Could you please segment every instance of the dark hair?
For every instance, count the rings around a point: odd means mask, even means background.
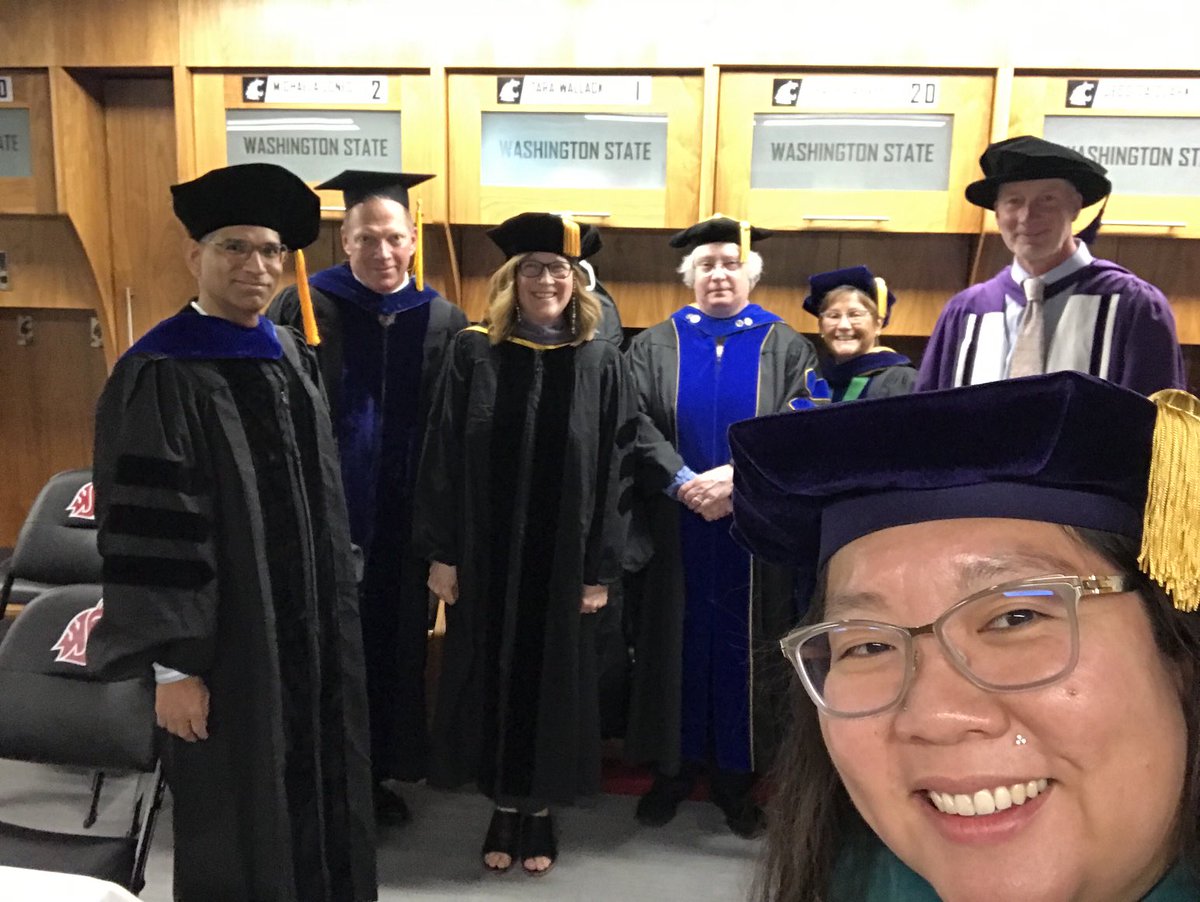
[[[768,836],[751,897],[760,902],[829,902],[835,864],[841,855],[855,847],[855,839],[871,831],[854,807],[835,769],[822,738],[817,711],[796,677],[790,685],[791,723],[770,778],[775,791],[768,807]],[[1134,575],[1134,590],[1141,596],[1157,647],[1180,671],[1180,702],[1187,730],[1186,767],[1176,830],[1176,858],[1186,863],[1194,874],[1200,874],[1200,613],[1178,612],[1165,590],[1138,571],[1138,544],[1130,538],[1096,530],[1064,527],[1070,535],[1111,562],[1118,571]],[[817,623],[823,619],[826,572],[821,570],[804,624]],[[852,886],[845,898],[865,897],[868,868],[855,867],[852,874],[863,881],[863,889],[855,894]]]

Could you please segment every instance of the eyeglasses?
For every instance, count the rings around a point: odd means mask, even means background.
[[[737,272],[742,268],[743,264],[740,260],[734,259],[719,259],[703,258],[695,262],[695,268],[697,272],[707,275],[712,273],[718,268],[722,269],[726,272]]]
[[[557,260],[546,263],[532,259],[524,259],[518,265],[517,270],[521,276],[532,279],[539,279],[544,271],[548,271],[554,280],[564,280],[570,277],[572,270],[571,264],[562,260]]]
[[[206,242],[223,253],[233,262],[246,262],[255,251],[264,261],[270,263],[281,263],[286,257],[288,249],[285,245],[271,242],[257,245],[247,240],[230,238],[217,241]]]
[[[913,680],[917,664],[916,638],[932,633],[956,670],[978,688],[998,692],[1022,691],[1048,685],[1068,675],[1076,665],[1079,653],[1078,604],[1084,594],[1091,596],[1128,592],[1134,583],[1130,575],[1111,576],[1054,576],[1011,582],[983,590],[956,603],[931,624],[910,628],[869,620],[847,620],[817,624],[795,630],[781,640],[783,654],[797,671],[812,701],[826,714],[846,718],[867,717],[885,712],[900,704]]]
[[[857,324],[869,318],[871,314],[864,310],[854,310],[842,312],[831,310],[821,312],[820,317],[822,322],[833,324],[839,322],[844,318],[848,319],[852,324]]]

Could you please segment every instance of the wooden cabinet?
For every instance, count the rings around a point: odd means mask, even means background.
[[[962,197],[966,185],[977,176],[979,155],[987,144],[994,87],[994,76],[951,74],[873,74],[790,71],[721,72],[715,191],[715,208],[765,226],[783,229],[844,229],[889,232],[966,233],[978,231],[982,215]]]
[[[702,75],[559,75],[523,76],[453,73],[448,76],[448,99],[451,221],[466,224],[493,224],[525,211],[570,212],[578,218],[601,225],[646,228],[683,228],[697,221],[700,204],[700,166],[704,92]],[[611,86],[611,102],[603,102],[605,85]],[[561,86],[558,103],[550,93]],[[596,86],[588,97],[589,83]]]
[[[0,214],[53,214],[59,212],[56,197],[50,79],[47,70],[0,70],[4,96],[0,96],[0,151],[10,164],[22,163],[21,168],[28,175],[6,176],[0,169]]]
[[[1103,234],[1187,238],[1200,237],[1200,78],[1101,77],[1017,75],[1013,81],[1009,134],[1035,134],[1072,147],[1106,166],[1114,190],[1104,214]],[[1087,224],[1095,210],[1080,216],[1079,225]]]
[[[411,190],[413,202],[420,201],[426,220],[444,221],[446,188],[443,183],[444,129],[439,90],[428,73],[419,73],[243,72],[239,73],[194,71],[192,77],[196,175],[229,164],[229,138],[243,142],[239,150],[252,159],[277,163],[294,169],[311,184],[319,183],[348,168],[396,172],[396,157],[402,171],[434,174],[439,177]],[[302,102],[279,101],[276,97],[301,96],[303,92],[273,92],[272,85],[309,83],[320,79],[329,89],[323,97],[315,90]],[[274,123],[262,123],[262,130],[230,132],[229,123],[244,130],[247,124],[234,122],[254,110],[276,115]],[[341,192],[321,191],[323,218],[340,219],[344,211]],[[336,82],[348,88],[355,102],[336,102]],[[388,137],[370,137],[372,126]],[[397,132],[400,143],[398,154],[391,142]],[[279,138],[305,136],[289,143]]]

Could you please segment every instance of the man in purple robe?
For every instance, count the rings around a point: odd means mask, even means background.
[[[965,195],[971,203],[995,211],[999,232],[1015,260],[990,280],[971,286],[951,299],[941,313],[925,351],[915,389],[919,391],[982,383],[1022,375],[1068,370],[1087,372],[1144,394],[1171,387],[1186,388],[1183,361],[1170,305],[1160,290],[1117,264],[1093,257],[1084,241],[1072,234],[1072,225],[1080,210],[1108,196],[1112,187],[1102,166],[1066,147],[1031,136],[1019,136],[989,146],[979,160],[985,177],[969,185]]]

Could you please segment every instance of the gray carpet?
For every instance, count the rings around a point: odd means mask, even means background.
[[[440,792],[424,787],[405,786],[405,794],[415,817],[410,824],[385,832],[379,850],[380,902],[408,899],[478,902],[485,900],[553,900],[557,902],[735,902],[746,898],[760,843],[740,839],[728,832],[720,812],[709,803],[686,802],[671,825],[656,830],[639,826],[633,816],[636,797],[603,796],[595,807],[564,810],[558,818],[560,855],[557,866],[543,878],[529,878],[517,866],[504,876],[484,872],[478,853],[491,811],[486,799],[474,794]],[[151,902],[170,902],[171,832],[169,803],[154,840],[142,899]]]

